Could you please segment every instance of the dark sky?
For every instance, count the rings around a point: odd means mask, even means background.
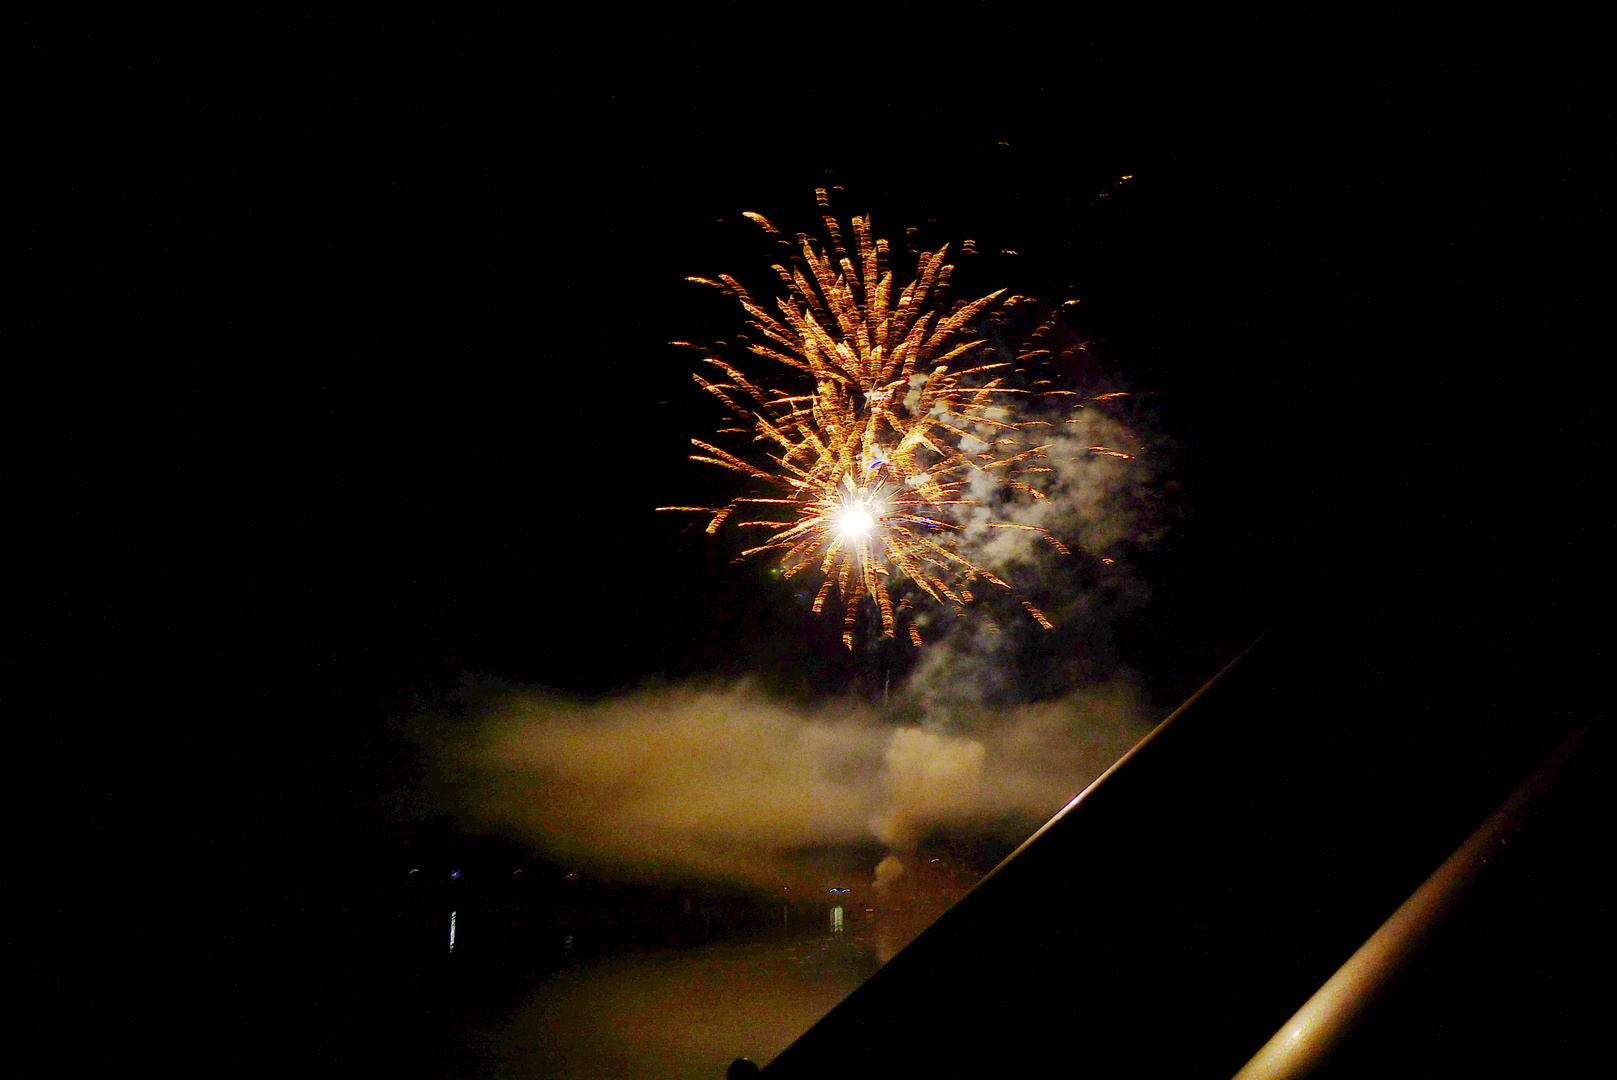
[[[83,303],[72,319],[40,314],[30,332],[92,344],[95,359],[63,361],[68,415],[54,446],[70,497],[60,541],[87,556],[55,607],[75,628],[67,682],[171,718],[112,739],[71,740],[77,780],[94,804],[134,761],[179,774],[178,820],[214,819],[194,848],[225,864],[334,862],[397,826],[379,802],[410,769],[393,720],[471,672],[593,695],[661,676],[741,672],[797,642],[787,661],[843,677],[834,633],[778,606],[759,567],[736,567],[687,520],[652,512],[712,481],[685,458],[697,396],[673,339],[723,336],[725,313],[686,274],[752,273],[741,211],[809,224],[814,187],[834,184],[841,215],[870,210],[883,236],[905,228],[1021,254],[996,266],[1012,287],[1081,298],[1074,332],[1101,339],[1112,377],[1146,396],[1176,514],[1166,537],[1138,560],[1151,597],[1116,633],[1116,662],[1144,672],[1153,703],[1167,708],[1286,609],[1354,612],[1355,598],[1422,584],[1476,631],[1523,643],[1514,678],[1539,681],[1547,700],[1592,701],[1599,647],[1572,630],[1609,584],[1592,559],[1601,479],[1592,321],[1598,279],[1583,270],[1609,228],[1599,197],[1610,165],[1604,95],[1576,62],[1526,88],[1414,15],[1367,38],[1362,63],[1320,70],[1313,52],[1172,64],[1111,30],[1006,21],[855,36],[787,16],[742,28],[731,6],[691,22],[461,27],[435,35],[293,19],[179,58],[101,41],[92,50],[107,78],[41,90],[48,179],[69,209],[39,232],[40,267],[64,260]],[[86,829],[115,851],[126,834],[99,809]]]
[[[1081,299],[1074,332],[1103,340],[1111,377],[1147,398],[1176,520],[1140,567],[1153,593],[1132,666],[1161,673],[1166,704],[1194,687],[1212,663],[1179,656],[1239,646],[1287,604],[1435,562],[1470,575],[1508,611],[1586,594],[1576,553],[1590,550],[1587,477],[1596,445],[1585,333],[1594,286],[1579,254],[1605,226],[1593,195],[1605,163],[1593,88],[1575,68],[1525,94],[1411,35],[1360,70],[1316,72],[1307,56],[1169,71],[1108,31],[999,25],[808,45],[790,18],[742,30],[729,8],[702,19],[595,34],[459,32],[430,47],[352,25],[294,22],[183,64],[102,46],[131,91],[92,96],[77,120],[48,125],[84,252],[76,273],[100,301],[83,318],[130,356],[75,384],[91,424],[64,439],[84,524],[142,522],[137,543],[96,564],[79,609],[106,645],[173,634],[179,671],[236,669],[281,709],[296,747],[347,737],[408,694],[475,671],[589,693],[718,667],[760,636],[757,578],[657,504],[692,501],[713,479],[683,459],[699,406],[685,357],[665,342],[723,336],[733,315],[684,276],[756,272],[740,211],[811,225],[813,187],[837,183],[840,213],[871,211],[879,229],[1020,252],[981,273],[985,285]]]

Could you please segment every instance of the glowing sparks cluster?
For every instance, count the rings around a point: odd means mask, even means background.
[[[900,288],[895,284],[888,241],[873,237],[868,218],[853,217],[851,250],[821,188],[816,192],[831,244],[819,247],[801,233],[791,266],[773,266],[786,289],[770,312],[731,276],[689,279],[738,297],[755,333],[749,352],[786,370],[787,389],[754,382],[725,359],[704,350],[703,362],[723,374],[694,379],[726,407],[736,423],[718,434],[746,437],[768,457],[767,467],[697,438],[692,459],[721,466],[756,481],[760,488],[721,507],[663,507],[712,513],[710,534],[743,508],[759,508],[736,526],[769,530],[766,539],[743,554],[779,552],[785,577],[816,568],[823,578],[812,607],[819,613],[834,588],[844,610],[843,642],[851,648],[861,599],[874,599],[886,635],[895,636],[896,618],[890,584],[896,571],[936,601],[961,609],[978,578],[1011,592],[1010,585],[960,552],[960,508],[977,505],[967,497],[975,476],[1043,497],[1019,476],[1049,469],[1039,464],[1044,446],[1029,444],[1029,433],[1046,422],[1015,420],[1009,396],[1031,392],[1003,385],[1007,371],[1043,350],[1010,355],[993,345],[984,328],[1026,300],[1003,291],[945,308],[951,265],[944,261],[948,248],[920,253],[914,278]],[[1065,555],[1062,543],[1037,526],[991,521],[987,527],[1036,531]],[[1033,604],[1018,595],[1025,610],[1047,630],[1052,625]],[[777,237],[779,231],[759,214],[746,216]],[[919,630],[910,619],[908,637],[921,645]]]

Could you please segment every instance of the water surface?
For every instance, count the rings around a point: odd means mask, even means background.
[[[824,923],[796,932],[615,957],[550,975],[508,1022],[482,1035],[485,1050],[496,1062],[493,1075],[503,1079],[631,1077],[647,1080],[721,1080],[730,1061],[741,1054],[765,1065],[878,968],[879,937],[871,925],[855,925],[850,915],[842,930],[834,930],[830,912]]]

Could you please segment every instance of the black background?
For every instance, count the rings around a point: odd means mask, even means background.
[[[836,682],[850,674],[830,627],[805,619],[688,520],[652,511],[713,483],[685,458],[701,404],[675,340],[722,337],[734,313],[684,276],[752,272],[743,209],[812,230],[812,188],[834,184],[839,214],[870,210],[884,236],[915,223],[933,240],[976,238],[986,284],[1081,297],[1074,332],[1102,339],[1111,377],[1148,396],[1176,511],[1168,537],[1139,559],[1152,599],[1117,633],[1117,662],[1145,673],[1152,703],[1167,709],[1287,610],[1362,624],[1366,636],[1406,594],[1452,611],[1452,651],[1490,642],[1488,676],[1543,704],[1547,725],[1594,709],[1605,645],[1596,523],[1605,481],[1596,315],[1610,123],[1593,67],[1536,60],[1589,28],[1542,28],[1531,43],[1410,14],[1329,34],[1239,25],[1187,27],[1172,50],[1133,30],[989,13],[929,26],[720,7],[653,23],[627,14],[399,27],[294,16],[247,27],[143,27],[37,34],[38,76],[25,102],[38,189],[20,256],[42,298],[14,324],[35,350],[17,397],[24,496],[42,508],[45,667],[14,671],[19,683],[49,680],[51,773],[74,814],[64,844],[97,870],[62,876],[57,912],[84,921],[112,907],[191,912],[198,952],[260,964],[343,904],[351,870],[420,828],[420,808],[398,805],[420,768],[398,718],[473,672],[589,694],[696,673],[739,673],[772,657]],[[136,940],[135,980],[174,943],[170,932],[117,930],[106,955]],[[68,1001],[107,1001],[57,973]]]

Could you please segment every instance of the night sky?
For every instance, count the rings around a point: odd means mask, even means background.
[[[1448,611],[1444,654],[1485,644],[1500,696],[1541,706],[1550,726],[1593,711],[1603,681],[1606,574],[1594,560],[1603,490],[1593,323],[1610,143],[1604,95],[1575,63],[1525,92],[1415,17],[1379,36],[1364,66],[1321,72],[1304,56],[1174,66],[1106,33],[1018,24],[848,39],[784,19],[740,33],[726,7],[706,20],[624,28],[601,16],[583,28],[459,26],[438,41],[295,18],[182,60],[98,44],[109,78],[44,124],[53,186],[73,209],[39,231],[40,267],[71,264],[74,316],[38,315],[30,335],[56,342],[64,419],[49,455],[67,493],[49,558],[76,553],[52,610],[69,629],[60,701],[94,702],[94,720],[64,712],[62,750],[86,840],[121,881],[182,890],[215,953],[266,956],[343,909],[361,868],[396,857],[408,838],[456,834],[423,786],[432,771],[405,722],[476,676],[590,698],[665,680],[759,678],[769,687],[860,692],[874,660],[842,650],[834,617],[813,617],[756,562],[732,565],[736,545],[656,506],[714,498],[723,481],[685,457],[712,427],[676,338],[708,342],[734,331],[739,313],[685,276],[768,273],[747,210],[817,234],[813,189],[830,185],[838,216],[870,211],[879,235],[978,242],[963,279],[1080,303],[1069,320],[1115,384],[1134,392],[1163,508],[1161,537],[1129,549],[1130,583],[1100,627],[1065,631],[1096,679],[1125,671],[1160,717],[1264,630],[1299,611],[1375,634],[1404,606]],[[96,907],[111,889],[101,878],[64,902]],[[166,886],[139,852],[163,850]]]

